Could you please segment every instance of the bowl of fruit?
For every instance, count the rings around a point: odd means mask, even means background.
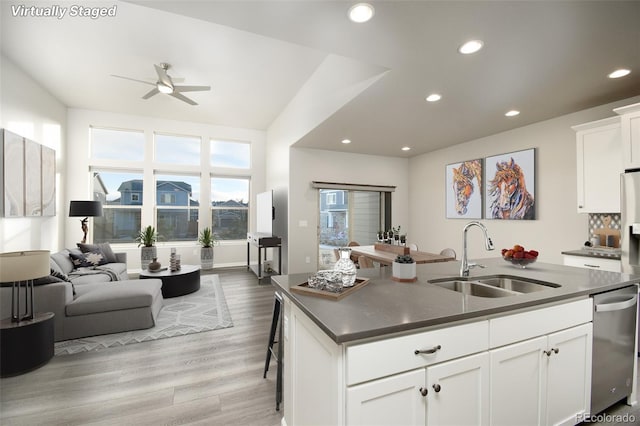
[[[535,250],[526,250],[522,245],[516,244],[510,249],[502,249],[502,255],[504,260],[521,267],[524,268],[528,265],[536,261],[539,253]]]

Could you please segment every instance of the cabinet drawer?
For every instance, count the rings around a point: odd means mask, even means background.
[[[381,377],[426,366],[432,364],[474,353],[487,350],[489,342],[489,330],[487,320],[478,322],[429,331],[346,347],[347,386]],[[432,353],[415,353],[416,350],[421,351],[432,351]]]
[[[603,271],[621,272],[621,261],[614,259],[598,258],[583,256],[564,255],[564,265],[594,269],[605,270]]]
[[[593,313],[592,298],[582,300],[501,317],[489,320],[490,347],[494,348],[561,330],[592,321]]]

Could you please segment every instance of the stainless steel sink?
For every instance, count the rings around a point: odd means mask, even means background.
[[[474,277],[457,277],[437,279],[427,281],[430,283],[446,289],[454,291],[467,295],[491,298],[512,296],[546,290],[560,287],[560,285],[542,281],[519,277],[504,275],[494,275],[496,276]]]
[[[487,297],[491,298],[511,296],[519,293],[480,283],[481,282],[462,280],[453,280],[447,279],[445,280],[433,280],[428,282],[443,288],[461,293],[467,295],[482,297]]]
[[[478,282],[496,287],[521,293],[528,293],[546,290],[550,288],[558,288],[560,285],[537,280],[525,279],[519,277],[509,276],[495,276],[493,277],[485,277],[476,279]]]

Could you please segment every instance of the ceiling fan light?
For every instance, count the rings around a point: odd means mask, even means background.
[[[159,92],[166,94],[169,94],[173,92],[173,87],[167,85],[161,82],[158,82],[157,84],[157,88]]]

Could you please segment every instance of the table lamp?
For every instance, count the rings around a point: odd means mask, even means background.
[[[102,216],[102,205],[100,201],[70,201],[69,214],[70,217],[85,217],[81,221],[82,230],[84,234],[81,242],[86,244],[86,240],[88,229],[87,222],[89,217],[93,217]]]
[[[36,250],[34,251],[27,251],[0,253],[0,282],[5,283],[12,282],[11,305],[11,318],[12,322],[19,322],[25,320],[30,320],[34,318],[34,314],[33,279],[49,276],[50,272],[50,252],[46,250]],[[20,289],[24,287],[24,302],[25,300],[24,316],[20,312]]]

